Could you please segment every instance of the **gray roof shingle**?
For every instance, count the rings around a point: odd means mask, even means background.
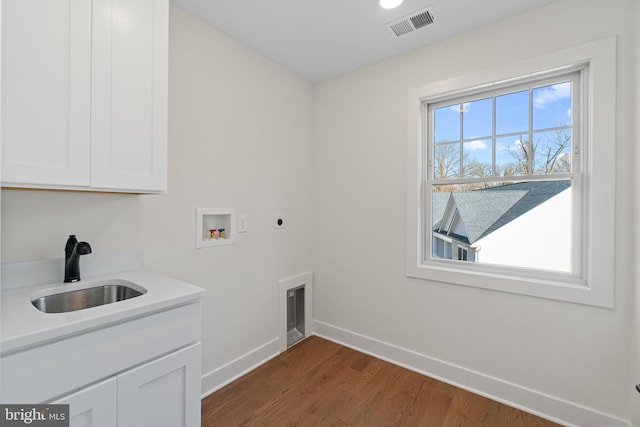
[[[433,227],[434,231],[438,230],[448,203],[454,203],[466,231],[466,236],[454,236],[471,244],[493,232],[571,186],[571,182],[567,179],[559,181],[534,181],[510,184],[466,192],[438,193],[433,193]]]

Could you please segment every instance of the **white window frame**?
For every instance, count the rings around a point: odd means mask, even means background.
[[[408,90],[407,194],[406,276],[417,278],[610,308],[614,307],[615,194],[616,54],[616,38],[612,37],[466,75]],[[424,102],[458,96],[466,91],[487,90],[526,78],[532,79],[553,71],[571,70],[585,67],[582,82],[587,88],[585,97],[582,101],[582,145],[587,161],[582,163],[582,206],[581,219],[583,231],[581,249],[583,267],[578,274],[536,274],[533,270],[508,268],[471,263],[452,262],[444,263],[431,259],[431,244],[424,245],[425,231],[430,231],[427,222],[425,196],[428,177],[425,128],[423,121]]]
[[[586,276],[584,259],[586,255],[581,239],[586,233],[582,226],[584,178],[583,170],[586,169],[588,150],[583,145],[584,119],[582,112],[587,107],[586,98],[588,90],[583,83],[588,80],[588,64],[581,64],[572,68],[563,67],[559,70],[549,70],[538,76],[528,76],[518,79],[512,79],[503,84],[496,84],[487,91],[486,86],[469,94],[466,89],[460,94],[446,94],[443,99],[430,97],[423,101],[423,115],[421,125],[424,130],[424,148],[426,167],[423,197],[424,213],[432,212],[433,187],[439,185],[454,185],[464,183],[509,183],[556,180],[571,180],[572,220],[572,248],[577,248],[571,255],[571,272],[546,272],[542,270],[530,270],[523,273],[541,279],[559,280],[584,285]],[[436,165],[432,155],[435,145],[433,130],[433,111],[444,106],[462,104],[480,99],[486,99],[521,91],[548,86],[567,81],[571,82],[572,87],[571,106],[571,124],[561,128],[571,128],[572,140],[570,150],[572,159],[570,172],[543,174],[517,175],[507,177],[496,175],[481,178],[463,177],[438,179],[433,176]],[[459,266],[460,268],[477,270],[481,269],[520,276],[525,268],[503,266],[497,268],[484,264],[480,266]],[[435,262],[440,263],[449,261],[433,261],[431,241],[425,232],[423,244],[423,260],[427,259],[427,263]],[[527,133],[531,144],[534,140],[533,136],[540,131],[547,132],[553,128],[540,130],[533,129],[532,110],[529,110],[529,129],[521,134]],[[485,135],[477,139],[504,138],[506,135],[494,134]],[[444,142],[446,144],[459,144],[464,140]],[[532,95],[528,99],[530,109],[533,103]],[[460,156],[461,171],[463,160],[461,151]],[[516,135],[507,133],[508,138]],[[425,217],[426,224],[431,222]]]

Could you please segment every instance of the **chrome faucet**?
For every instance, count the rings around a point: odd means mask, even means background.
[[[70,235],[65,246],[65,272],[64,283],[80,281],[80,272],[79,263],[80,255],[83,255],[92,253],[91,246],[86,242],[78,242],[75,235]]]

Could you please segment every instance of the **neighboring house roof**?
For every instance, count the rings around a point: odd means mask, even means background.
[[[541,204],[552,197],[570,187],[570,180],[560,181],[536,181],[517,183],[466,192],[433,193],[433,217],[434,221],[433,230],[443,235],[447,235],[465,243],[472,244]]]

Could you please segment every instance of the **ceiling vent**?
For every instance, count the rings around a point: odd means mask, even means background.
[[[393,33],[397,37],[399,37],[419,29],[427,26],[436,22],[436,19],[431,6],[420,10],[391,23],[385,24]]]

